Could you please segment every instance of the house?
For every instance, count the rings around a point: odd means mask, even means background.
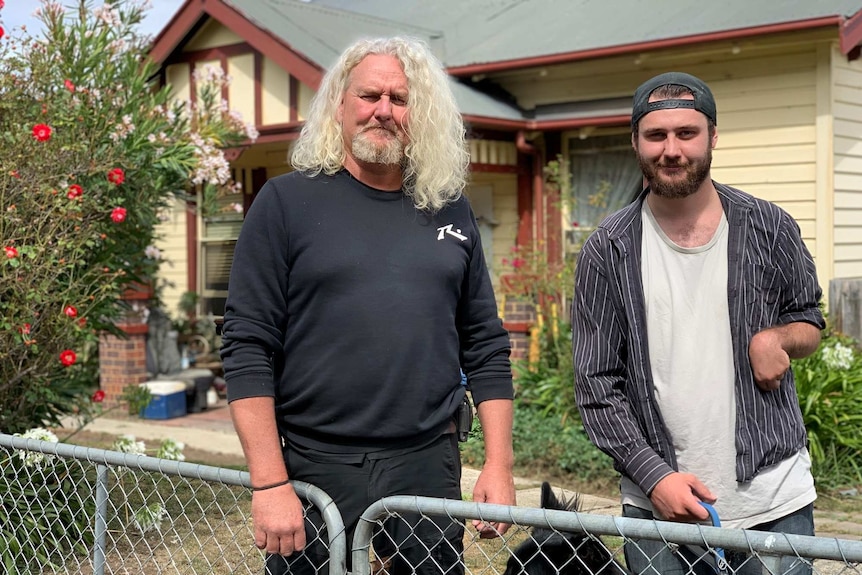
[[[322,75],[344,47],[359,37],[405,34],[425,39],[447,67],[468,128],[473,177],[468,193],[476,211],[495,280],[506,271],[505,261],[514,246],[540,245],[556,258],[572,252],[603,215],[631,200],[641,187],[640,171],[630,148],[631,95],[640,82],[669,69],[694,73],[711,85],[717,101],[719,142],[714,154],[713,178],[781,205],[798,221],[826,292],[831,279],[862,276],[862,0],[786,0],[778,3],[730,0],[720,3],[656,0],[468,0],[188,0],[155,39],[150,54],[161,66],[161,77],[184,99],[194,94],[192,71],[203,65],[221,66],[234,80],[224,96],[261,132],[257,142],[231,152],[235,178],[243,184],[242,204],[247,208],[266,179],[290,170],[287,156]],[[190,206],[178,205],[173,218],[163,226],[163,251],[173,263],[162,274],[175,285],[164,293],[171,307],[187,289],[201,294],[202,313],[222,314],[233,247],[243,216],[232,211],[204,217]],[[545,183],[544,168],[559,157],[572,182],[561,197]],[[500,310],[513,333],[526,329],[512,309]]]

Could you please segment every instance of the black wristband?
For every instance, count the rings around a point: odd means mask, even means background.
[[[257,487],[253,486],[251,488],[252,491],[262,491],[267,490],[286,485],[290,482],[290,479],[285,479],[285,480],[278,482],[270,484]]]

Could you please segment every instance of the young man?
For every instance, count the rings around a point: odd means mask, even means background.
[[[454,417],[465,395],[459,370],[466,372],[486,441],[486,462],[473,494],[474,501],[514,504],[511,434],[513,394],[508,335],[499,319],[475,218],[463,193],[468,167],[464,127],[442,66],[421,43],[405,38],[361,41],[347,49],[323,81],[292,155],[295,172],[268,181],[250,209],[236,247],[225,314],[223,356],[232,419],[244,448],[254,488],[252,508],[256,546],[268,552],[267,573],[311,573],[326,568],[327,553],[319,542],[309,546],[303,508],[287,479],[305,480],[333,497],[348,530],[349,543],[361,512],[381,497],[402,494],[460,499],[460,463]],[[390,573],[461,573],[462,527],[445,518],[421,521],[411,517],[389,521],[378,555],[393,556]],[[473,522],[483,537],[505,532],[507,525]],[[311,511],[308,520],[319,526],[319,514]]]
[[[584,245],[576,270],[573,312],[575,389],[584,424],[592,442],[611,456],[622,475],[621,488],[624,516],[696,522],[709,517],[699,501],[714,503],[724,526],[813,535],[812,503],[816,497],[790,362],[816,350],[824,322],[818,306],[821,295],[814,264],[794,220],[777,206],[710,179],[711,153],[717,142],[715,101],[709,88],[699,79],[684,73],[665,73],[642,84],[634,94],[631,138],[647,186],[636,202],[605,219]],[[640,541],[626,544],[627,565],[636,573],[686,573],[691,562],[698,573],[711,570],[696,554],[673,553],[660,542]],[[759,562],[730,557],[736,574],[761,572]],[[788,573],[795,558],[786,558],[781,573]],[[792,573],[811,571],[799,563]]]

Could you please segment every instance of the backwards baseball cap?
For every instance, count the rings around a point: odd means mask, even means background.
[[[634,95],[631,122],[633,131],[637,127],[639,120],[647,114],[653,111],[665,109],[684,108],[694,109],[704,114],[716,125],[716,104],[712,93],[707,85],[701,80],[689,74],[678,72],[667,72],[654,77],[639,86]],[[650,96],[654,90],[665,85],[672,85],[681,86],[690,90],[695,99],[667,99],[650,102]]]

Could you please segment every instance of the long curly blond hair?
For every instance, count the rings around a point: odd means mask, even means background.
[[[324,77],[320,87],[311,104],[308,117],[293,150],[291,162],[295,169],[313,175],[323,172],[332,175],[343,168],[346,153],[342,137],[342,128],[335,115],[348,86],[352,70],[368,55],[389,55],[398,59],[408,80],[409,140],[404,152],[403,171],[403,188],[418,209],[434,212],[460,197],[467,183],[469,164],[463,121],[450,87],[448,75],[424,42],[413,38],[394,37],[361,40],[348,48]]]

